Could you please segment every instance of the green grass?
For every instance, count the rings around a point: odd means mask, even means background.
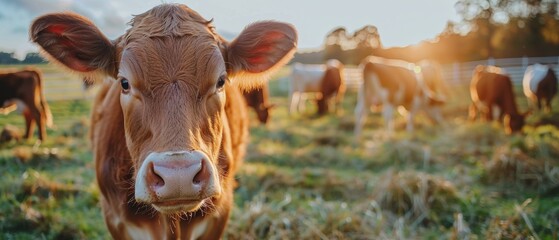
[[[320,117],[314,116],[315,107],[309,103],[305,112],[289,116],[287,112],[287,93],[281,80],[270,81],[272,102],[278,105],[273,110],[270,123],[266,126],[259,125],[251,111],[251,136],[244,164],[236,175],[239,185],[235,193],[235,205],[225,235],[226,239],[454,239],[467,236],[471,239],[494,239],[529,238],[535,234],[541,239],[557,239],[559,230],[559,191],[553,187],[559,185],[559,128],[548,125],[536,127],[537,123],[559,116],[558,109],[550,114],[533,114],[522,134],[507,137],[499,123],[474,123],[466,121],[469,98],[466,85],[453,88],[453,98],[444,108],[447,127],[435,126],[422,114],[416,120],[416,130],[413,134],[405,133],[405,121],[399,115],[396,120],[396,135],[390,139],[383,136],[383,122],[379,114],[370,113],[365,125],[362,142],[353,143],[353,111],[357,95],[350,91],[344,100],[342,113]],[[100,194],[95,182],[94,165],[86,131],[91,103],[85,100],[49,101],[57,128],[48,130],[49,139],[37,148],[34,140],[0,145],[0,239],[109,239],[98,201]],[[0,117],[0,127],[10,123],[23,131],[23,118],[16,113]],[[527,109],[527,102],[516,88],[520,109]],[[276,78],[283,78],[290,72],[284,69]],[[466,228],[456,227],[460,220]],[[45,71],[57,71],[42,65]],[[559,106],[557,97],[553,106]]]

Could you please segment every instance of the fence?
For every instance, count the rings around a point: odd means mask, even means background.
[[[44,73],[43,76],[45,80],[43,81],[44,87],[44,93],[48,101],[68,100],[83,99],[87,99],[93,96],[89,91],[84,91],[81,78],[76,76],[67,74],[60,72],[53,73]]]
[[[557,73],[559,73],[559,56],[553,57],[536,57],[530,58],[526,57],[520,58],[491,59],[485,60],[460,63],[446,64],[442,65],[442,70],[443,78],[451,84],[466,84],[470,82],[474,68],[478,65],[491,65],[503,68],[510,77],[514,84],[521,84],[524,73],[527,67],[536,63],[545,64],[552,64],[553,70]],[[348,89],[357,90],[362,81],[362,74],[359,68],[355,67],[346,68],[346,78]]]
[[[469,82],[472,76],[473,69],[478,65],[491,65],[503,68],[510,77],[514,84],[521,84],[524,73],[527,67],[536,63],[545,64],[552,64],[554,72],[559,72],[559,55],[554,57],[536,57],[530,58],[526,57],[520,58],[490,59],[481,61],[477,61],[461,63],[447,64],[442,66],[443,70],[443,77],[451,83],[460,84]]]

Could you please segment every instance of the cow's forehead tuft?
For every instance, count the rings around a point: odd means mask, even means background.
[[[202,36],[206,36],[214,39],[218,38],[210,21],[206,20],[196,12],[184,5],[174,4],[163,4],[143,13],[135,16],[130,22],[130,27],[120,40],[125,44],[142,38],[165,37]]]

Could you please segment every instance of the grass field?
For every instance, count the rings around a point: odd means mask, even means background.
[[[306,112],[292,116],[287,115],[287,94],[280,80],[270,81],[272,102],[277,104],[272,113],[271,122],[266,126],[259,126],[252,111],[251,139],[244,164],[237,174],[239,185],[235,193],[235,205],[225,235],[225,239],[559,239],[559,129],[555,126],[537,125],[548,120],[559,120],[559,99],[554,100],[555,111],[550,114],[532,114],[522,134],[506,136],[498,123],[473,123],[466,120],[469,98],[466,86],[454,86],[451,100],[444,108],[446,126],[434,126],[421,114],[416,120],[416,131],[412,134],[405,133],[405,120],[398,115],[396,123],[397,133],[391,139],[383,135],[383,123],[379,114],[370,113],[361,142],[353,144],[355,93],[350,91],[344,100],[342,113],[320,117],[314,116],[315,107],[309,104]],[[88,117],[91,103],[85,100],[49,101],[57,128],[48,130],[49,139],[37,147],[34,140],[0,145],[0,239],[109,239],[98,204],[99,192],[94,180],[94,165],[87,135]],[[14,113],[0,117],[0,127],[10,123],[23,131],[23,117]],[[526,99],[517,90],[518,102],[523,110],[527,109]],[[288,74],[286,69],[276,77],[281,78]]]

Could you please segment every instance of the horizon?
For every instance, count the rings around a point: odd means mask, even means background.
[[[66,11],[71,11],[87,17],[95,23],[108,38],[113,39],[123,33],[132,15],[142,13],[163,2],[185,4],[202,15],[205,19],[213,19],[217,31],[229,39],[242,31],[246,25],[259,20],[274,20],[292,23],[299,31],[298,51],[316,50],[322,48],[327,34],[337,27],[344,27],[349,34],[366,25],[373,25],[377,27],[384,47],[403,47],[434,39],[445,27],[448,21],[459,22],[460,18],[454,7],[456,1],[438,0],[423,2],[411,0],[399,0],[388,2],[375,1],[346,0],[343,5],[330,5],[326,2],[312,1],[298,2],[291,0],[269,2],[254,0],[242,0],[235,2],[219,2],[219,0],[211,0],[200,2],[147,0],[140,3],[132,3],[134,0],[112,1],[82,0],[0,0],[4,8],[0,10],[0,36],[3,36],[0,51],[14,53],[17,58],[24,58],[26,53],[39,51],[39,49],[28,41],[28,29],[33,19],[46,13]],[[308,11],[314,9],[318,11]]]

